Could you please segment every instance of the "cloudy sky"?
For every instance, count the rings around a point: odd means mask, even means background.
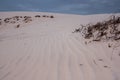
[[[34,11],[49,12],[65,13],[74,14],[93,14],[108,13],[116,13],[120,12],[120,0],[0,0],[0,11]]]

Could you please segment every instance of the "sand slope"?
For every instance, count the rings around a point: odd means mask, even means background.
[[[99,21],[101,21],[108,18],[111,14],[91,15],[86,16],[76,15],[55,14],[49,13],[40,13],[14,12],[13,13],[9,12],[1,12],[0,15],[2,19],[6,17],[11,17],[17,15],[27,15],[32,16],[32,21],[29,23],[18,23],[21,25],[19,28],[15,28],[17,24],[3,24],[0,28],[0,80],[120,80],[120,46],[119,48],[120,43],[118,42],[115,43],[117,47],[113,50],[113,48],[109,48],[108,45],[109,42],[97,43],[85,44],[85,40],[79,35],[81,34],[75,34],[71,33],[73,32],[75,28],[80,27],[80,24],[84,24],[93,23]],[[33,16],[38,14],[41,15],[47,14],[45,15],[53,15],[56,17],[52,19],[40,17],[42,18],[36,18]],[[120,14],[115,14],[118,15]]]

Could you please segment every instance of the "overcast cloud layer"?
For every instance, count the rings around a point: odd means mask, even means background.
[[[94,14],[109,13],[116,13],[120,12],[120,0],[0,0],[0,11],[33,11],[48,12],[54,12],[63,13],[78,14]]]

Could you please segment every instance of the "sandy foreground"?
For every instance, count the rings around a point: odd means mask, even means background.
[[[0,25],[0,80],[120,80],[120,42],[93,42],[88,44],[84,44],[86,40],[82,38],[80,34],[75,33],[71,33],[77,28],[82,24],[95,23],[95,22],[102,21],[108,19],[111,14],[89,15],[77,15],[59,14],[51,13],[33,12],[35,13],[29,12],[0,12],[0,20],[1,18]],[[13,19],[14,16],[23,16],[17,20],[17,18]],[[26,16],[30,16],[30,18],[26,21],[24,17]],[[4,21],[5,19],[6,18],[13,18],[9,20]],[[107,47],[109,43],[113,47]],[[54,16],[54,18],[50,18],[50,16]],[[41,15],[36,17],[35,16],[35,15]],[[114,14],[116,15],[120,15],[120,14]]]

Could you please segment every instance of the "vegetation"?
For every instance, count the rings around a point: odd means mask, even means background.
[[[94,24],[81,25],[81,28],[75,29],[76,30],[72,33],[76,32],[78,32],[82,33],[82,36],[86,39],[92,39],[94,41],[109,40],[120,40],[120,17],[118,16],[112,16],[109,20],[101,22],[96,22],[98,23]]]

